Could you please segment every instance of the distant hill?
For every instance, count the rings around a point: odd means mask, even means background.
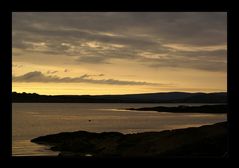
[[[53,96],[49,95],[41,95],[34,93],[33,94],[29,93],[19,93],[13,92],[12,95],[12,102],[29,102],[50,103],[226,103],[227,101],[227,94],[226,92],[214,93],[197,93],[177,92],[173,92],[153,93],[136,94],[116,95],[57,95]]]

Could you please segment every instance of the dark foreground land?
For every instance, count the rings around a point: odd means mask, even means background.
[[[211,105],[193,106],[187,106],[179,105],[181,106],[173,107],[167,107],[163,106],[153,107],[135,108],[128,108],[127,110],[147,111],[151,111],[166,112],[183,113],[210,113],[214,114],[227,113],[228,111],[228,106],[226,105]]]
[[[199,127],[187,128],[183,129],[167,130],[160,132],[149,132],[133,134],[123,134],[116,132],[93,133],[84,131],[68,132],[44,136],[39,137],[31,140],[32,142],[52,146],[50,150],[60,151],[59,156],[66,157],[85,157],[90,154],[93,157],[99,158],[128,157],[148,157],[152,158],[156,157],[225,157],[227,149],[227,122],[223,122],[212,125],[207,125]]]

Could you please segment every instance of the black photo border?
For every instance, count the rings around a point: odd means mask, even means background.
[[[12,143],[12,103],[11,99],[12,85],[12,12],[40,12],[49,11],[68,12],[73,11],[77,12],[84,11],[117,11],[122,12],[127,11],[137,11],[148,12],[148,11],[161,12],[227,12],[228,20],[227,31],[228,41],[228,54],[227,58],[228,64],[227,74],[228,88],[227,87],[228,95],[228,103],[229,107],[228,120],[228,157],[220,160],[216,159],[217,164],[226,163],[229,161],[236,161],[238,150],[238,146],[239,140],[237,135],[239,126],[238,119],[239,121],[238,99],[239,101],[239,82],[237,73],[239,72],[239,49],[238,44],[239,32],[239,28],[236,24],[237,20],[236,15],[237,13],[233,6],[230,6],[226,4],[219,3],[219,5],[211,4],[205,4],[201,1],[199,5],[193,3],[193,5],[189,6],[181,3],[172,5],[173,2],[169,2],[160,3],[138,2],[138,4],[132,3],[132,4],[112,1],[110,5],[106,2],[108,5],[102,2],[87,2],[90,4],[77,2],[77,5],[71,4],[70,6],[65,4],[66,2],[57,1],[57,6],[54,2],[34,1],[25,2],[19,1],[14,2],[12,1],[8,4],[4,4],[1,11],[0,51],[0,93],[1,103],[0,110],[0,161],[2,160],[11,162],[14,161],[29,161],[34,162],[38,160],[40,164],[42,160],[47,161],[57,161],[59,165],[63,162],[75,161],[79,160],[72,158],[38,157],[16,157],[12,156],[12,151],[11,147]],[[168,161],[171,159],[160,159],[160,163],[165,162],[169,164],[174,164],[181,161],[188,162],[188,159],[181,159],[174,162]],[[84,162],[88,163],[92,163],[92,159],[85,159]],[[116,163],[122,163],[120,159],[116,159]],[[204,163],[202,162],[198,162],[199,165]],[[99,162],[104,161],[104,159]],[[139,162],[144,160],[140,160]]]

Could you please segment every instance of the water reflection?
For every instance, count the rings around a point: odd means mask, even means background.
[[[36,137],[44,135],[62,132],[83,130],[93,132],[107,132],[112,131],[126,133],[132,133],[154,131],[159,131],[171,129],[190,127],[196,127],[201,125],[210,124],[227,120],[225,114],[194,114],[184,113],[180,114],[170,113],[162,113],[151,111],[139,111],[117,110],[119,109],[130,108],[149,107],[158,106],[159,104],[108,104],[97,104],[73,103],[75,104],[67,103],[13,103],[13,155],[57,155],[48,150],[49,148],[31,143],[30,140]],[[168,104],[160,104],[165,106]]]

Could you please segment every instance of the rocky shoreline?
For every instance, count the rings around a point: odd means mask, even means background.
[[[32,142],[51,146],[51,150],[60,151],[59,157],[78,157],[83,158],[87,157],[102,158],[120,158],[143,157],[155,158],[162,157],[225,157],[227,150],[227,122],[222,122],[211,125],[205,125],[205,126],[171,130],[167,130],[159,132],[149,132],[130,134],[124,134],[117,132],[109,132],[95,133],[83,131],[70,132],[66,132],[38,137],[31,140]]]

